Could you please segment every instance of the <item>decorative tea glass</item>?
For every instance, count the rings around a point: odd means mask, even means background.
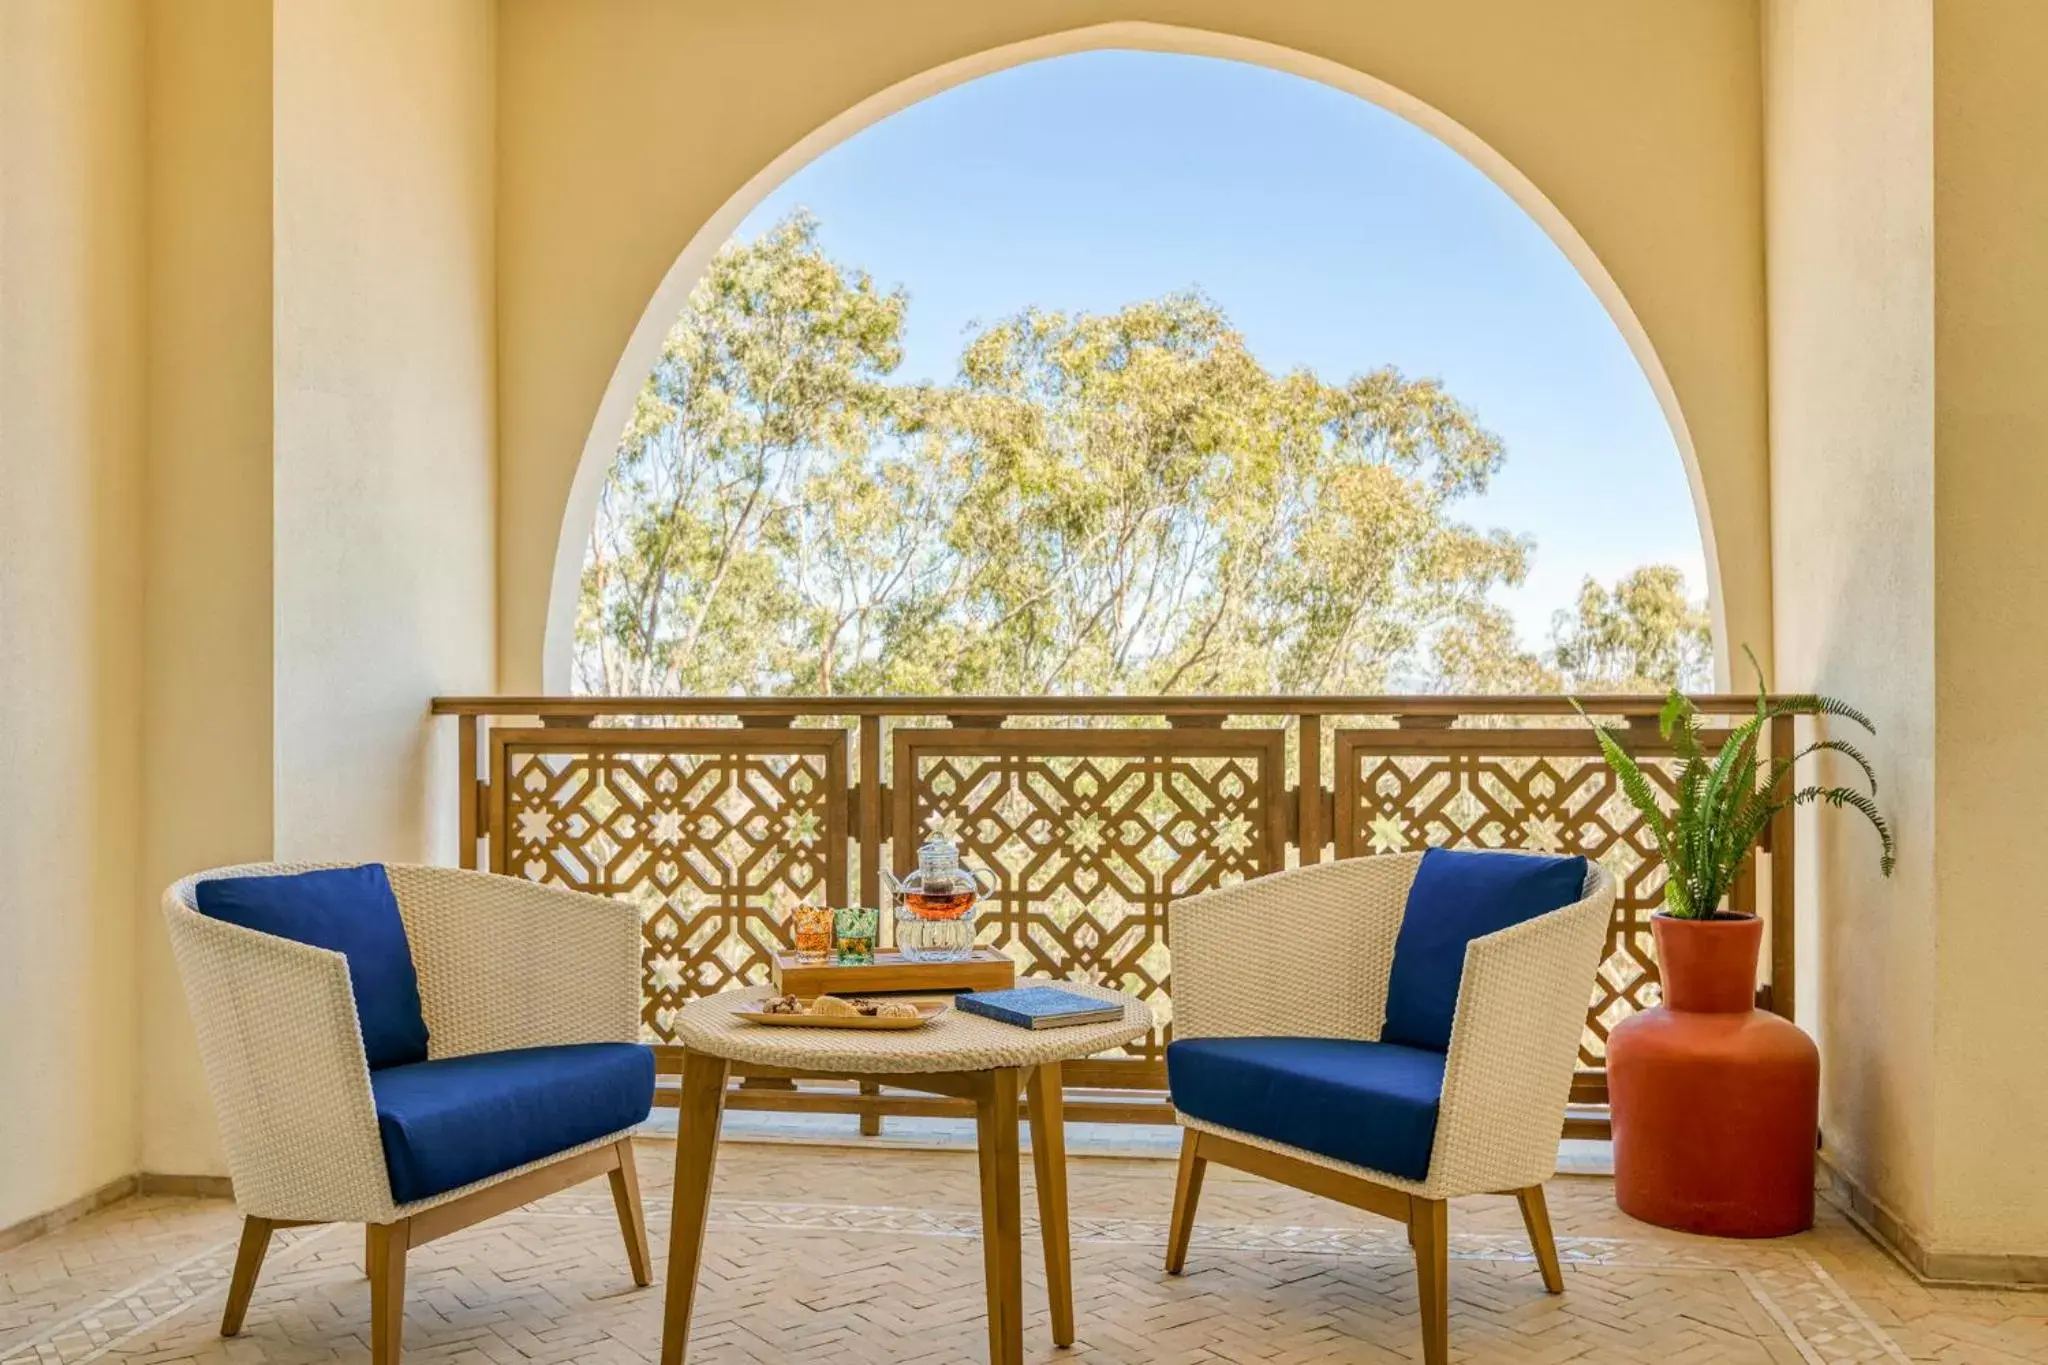
[[[977,907],[980,897],[995,888],[995,878],[985,870],[968,868],[960,863],[957,848],[943,836],[935,836],[918,850],[918,869],[900,878],[887,878],[895,899],[895,944],[906,960],[917,962],[947,962],[965,960],[974,951]]]
[[[867,965],[873,963],[878,929],[879,911],[873,907],[852,906],[838,909],[834,914],[835,960],[839,965]]]
[[[835,912],[829,907],[801,904],[792,912],[791,929],[797,960],[806,963],[823,963],[832,949],[834,930]]]

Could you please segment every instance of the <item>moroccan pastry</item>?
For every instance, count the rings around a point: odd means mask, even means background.
[[[831,1017],[859,1017],[860,1011],[853,1002],[830,995],[821,995],[813,1002],[809,1012],[814,1016]]]
[[[918,1014],[917,1008],[908,1002],[898,1001],[890,1001],[879,1003],[875,1011],[878,1018],[915,1018]]]
[[[788,1015],[800,1014],[804,1012],[803,1004],[796,996],[786,994],[768,998],[761,1005],[761,1012],[769,1014]]]

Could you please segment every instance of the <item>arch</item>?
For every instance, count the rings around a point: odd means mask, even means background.
[[[677,256],[639,317],[597,407],[568,493],[553,564],[543,642],[542,677],[548,692],[570,691],[576,617],[584,552],[603,485],[639,390],[658,357],[663,340],[712,258],[756,205],[810,162],[863,130],[924,99],[989,74],[1033,62],[1090,51],[1137,50],[1234,60],[1300,76],[1366,100],[1424,130],[1479,169],[1543,229],[1606,310],[1643,372],[1673,433],[1691,491],[1705,563],[1717,686],[1727,686],[1730,643],[1713,520],[1696,451],[1676,390],[1649,335],[1618,284],[1582,235],[1534,182],[1470,129],[1428,103],[1348,65],[1275,43],[1185,26],[1132,20],[1101,23],[1006,44],[936,66],[870,95],[823,123],[760,169],[703,222]]]

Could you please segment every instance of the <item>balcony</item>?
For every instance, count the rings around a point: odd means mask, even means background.
[[[643,1032],[675,1075],[674,1011],[695,996],[768,981],[773,952],[789,946],[788,912],[796,903],[881,904],[883,867],[905,873],[926,830],[942,830],[999,880],[982,911],[981,942],[1011,956],[1020,977],[1105,984],[1148,1001],[1158,1025],[1119,1054],[1066,1065],[1069,1117],[1082,1122],[1171,1123],[1161,1051],[1173,1028],[1167,909],[1173,899],[1300,864],[1443,845],[1583,854],[1613,872],[1620,889],[1600,975],[1590,998],[1567,1136],[1605,1138],[1604,1040],[1615,1023],[1658,999],[1648,916],[1661,905],[1663,871],[1654,839],[1617,787],[1585,724],[1560,697],[640,698],[439,698],[433,710],[456,725],[463,865],[628,900],[643,911]],[[1794,822],[1781,815],[1737,882],[1733,905],[1768,919],[1769,963],[1759,1003],[1790,1018],[1794,1004]],[[964,1100],[740,1078],[728,1103],[735,1109],[858,1114],[871,1135],[888,1115],[967,1116]],[[1626,719],[1638,753],[1669,755],[1654,725],[1661,697],[1603,698],[1602,719]],[[1754,697],[1700,696],[1709,717],[1741,719]],[[1772,752],[1790,753],[1789,722],[1772,724]],[[1289,932],[1275,924],[1243,926],[1246,936]]]
[[[986,1321],[1021,1322],[1033,1361],[1418,1359],[1416,1320],[1445,1307],[1460,1360],[2048,1361],[2048,1051],[2037,863],[2048,734],[2048,7],[2022,0],[1461,0],[1456,6],[1323,2],[712,5],[592,0],[0,0],[0,1365],[435,1358],[657,1360],[673,1229],[706,1214],[695,1360],[979,1359]],[[1657,460],[1708,599],[1719,675],[1752,647],[1768,686],[1863,708],[1876,723],[1867,752],[1897,826],[1896,876],[1825,817],[1775,823],[1732,891],[1767,931],[1760,997],[1820,1051],[1817,1177],[1825,1197],[1813,1232],[1767,1242],[1704,1242],[1632,1223],[1601,1173],[1612,1031],[1659,993],[1647,931],[1663,874],[1583,726],[1554,697],[1121,695],[1175,689],[1542,688],[1507,672],[1411,666],[1428,630],[1350,672],[1264,668],[1287,638],[1218,616],[1237,663],[1207,677],[1169,669],[1063,676],[737,665],[725,673],[579,674],[580,590],[622,433],[725,244],[808,194],[794,177],[917,108],[1011,209],[921,155],[916,195],[863,173],[921,231],[867,232],[917,259],[961,235],[920,205],[943,202],[1008,234],[986,257],[1102,265],[1108,253],[1052,250],[1038,208],[1121,236],[1147,272],[1125,301],[1198,284],[1264,377],[1200,362],[1270,418],[1186,427],[1302,486],[1297,455],[1330,434],[1329,408],[1294,400],[1296,366],[1344,382],[1386,364],[1486,415],[1523,479],[1489,486],[1515,517],[1435,505],[1445,526],[1568,529],[1604,579],[1649,555],[1629,483]],[[1621,890],[1588,990],[1570,1099],[1525,1128],[1573,1155],[1549,1191],[1564,1271],[1536,1263],[1517,1209],[1493,1193],[1387,1196],[1453,1271],[1433,1285],[1417,1243],[1337,1202],[1234,1176],[1218,1159],[1182,1278],[1161,1048],[1202,1012],[1197,934],[1167,940],[1167,910],[1268,874],[1427,845],[1583,851]],[[553,1149],[615,1189],[515,1186],[515,1164],[481,1178],[495,1217],[398,1218],[352,986],[331,950],[251,951],[304,970],[253,1008],[220,1007],[252,1049],[322,1022],[327,1068],[264,1070],[262,1085],[211,1064],[157,897],[196,870],[242,861],[382,864],[488,890],[467,1003],[512,1033],[576,1017],[659,1101],[647,1126]],[[999,879],[985,932],[1027,977],[1127,991],[1153,1015],[1129,1045],[1063,1061],[1062,1088],[1000,1095],[1009,1145],[1057,1097],[1073,1119],[1070,1244],[1079,1333],[1072,1353],[1051,1346],[1056,1277],[1030,1222],[1037,1173],[977,1201],[963,1094],[739,1066],[714,1087],[734,1111],[714,1190],[679,1201],[671,1155],[709,1070],[685,1056],[678,1013],[762,976],[799,900],[874,902],[935,823]],[[1241,66],[1449,161],[1451,178],[1506,208],[1519,239],[1424,202],[1338,146],[1212,98],[1180,120],[1189,162],[1251,168],[1250,189],[1134,194],[1137,168],[1182,161],[1106,135],[1171,103],[1111,70],[1109,104],[1060,95],[1093,172],[1034,190],[1000,154],[1046,152],[1045,121],[987,102],[993,127],[943,126],[946,107],[1068,60]],[[970,492],[994,469],[961,434],[1009,441],[1038,419],[953,381],[959,351],[909,362],[810,446],[897,475],[936,449]],[[1547,314],[1517,334],[1472,306],[1534,296],[1450,261],[1432,286],[1364,227],[1487,266],[1543,257],[1595,325],[1636,397],[1628,407],[1574,389],[1580,364]],[[1277,279],[1343,344],[1321,355],[1265,339],[1270,315],[1164,239],[1176,223]],[[348,1210],[259,1207],[266,1178],[332,1135],[308,1115],[353,1103]],[[938,331],[1035,302],[1073,318],[1117,303],[1066,282],[934,311],[935,291],[879,256],[878,306],[897,281]],[[1240,516],[1244,542],[1341,607],[1369,601],[1319,547]],[[1057,558],[1030,581],[1001,542],[1003,499],[961,524],[998,586],[1083,585]],[[1433,348],[1382,348],[1386,304],[1457,333],[1498,384]],[[602,930],[591,974],[539,946],[565,904]],[[238,1099],[298,1121],[264,1156],[227,1134]],[[1121,459],[1128,390],[1064,415]],[[770,696],[793,688],[1059,692],[1018,698]],[[1149,580],[1199,583],[1215,542],[1182,538]],[[694,610],[678,656],[732,648],[748,632]],[[1022,1313],[984,1312],[985,1249],[1021,1281]],[[1640,753],[1660,754],[1649,701],[1604,702]],[[751,694],[626,702],[567,695],[572,686]],[[1577,996],[1554,1003],[1554,1077],[1563,1096]],[[862,374],[892,370],[900,336],[859,328]],[[440,1031],[441,1057],[528,1050]],[[1298,932],[1283,916],[1246,916],[1247,943]],[[1531,443],[1516,409],[1571,419]],[[1501,586],[1516,556],[1462,561]]]

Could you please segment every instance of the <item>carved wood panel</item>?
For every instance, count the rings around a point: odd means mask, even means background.
[[[787,913],[800,901],[843,903],[847,887],[847,736],[841,729],[496,730],[492,731],[492,870],[629,900],[643,915],[643,1018],[650,1038],[667,1043],[674,1011],[689,998],[768,980],[773,951],[787,943]]]
[[[1649,917],[1662,906],[1664,868],[1653,833],[1623,791],[1585,731],[1441,729],[1426,732],[1359,728],[1336,734],[1336,839],[1339,858],[1433,847],[1513,848],[1542,853],[1581,854],[1604,866],[1618,883],[1614,917],[1589,1006],[1580,1062],[1587,1068],[1602,1067],[1608,1031],[1631,1013],[1657,1003],[1659,985]],[[1627,740],[1658,792],[1669,798],[1675,764],[1637,732]],[[1735,894],[1738,904],[1754,903],[1754,864],[1746,866]]]
[[[914,867],[916,848],[931,830],[943,831],[960,845],[964,859],[994,873],[999,887],[982,905],[982,941],[1008,951],[1024,975],[1081,980],[1116,986],[1150,1000],[1170,1026],[1170,966],[1165,910],[1174,899],[1284,867],[1287,833],[1283,733],[1277,730],[906,729],[894,736],[892,857],[899,874]],[[1129,1047],[1140,1058],[1159,1058],[1164,1032]]]

